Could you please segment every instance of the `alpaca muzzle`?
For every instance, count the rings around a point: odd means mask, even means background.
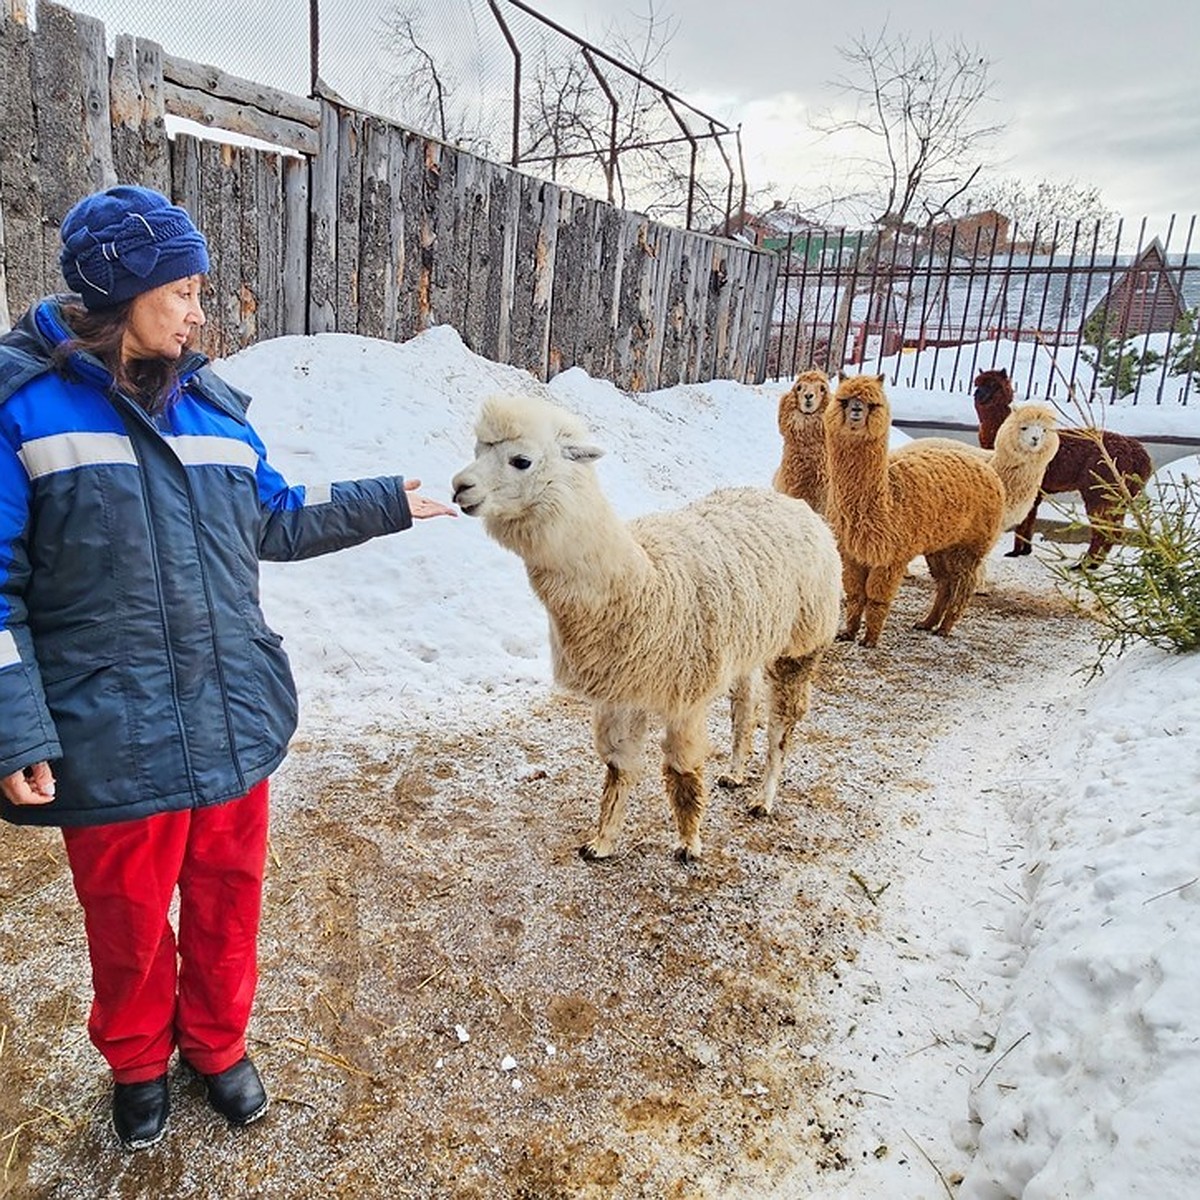
[[[472,503],[468,496],[471,491],[471,484],[456,484],[452,497],[453,501],[465,515],[472,516],[476,515],[481,503]]]

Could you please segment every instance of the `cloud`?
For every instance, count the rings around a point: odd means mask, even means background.
[[[1200,206],[1200,165],[1194,149],[1200,141],[1200,111],[1188,83],[1170,77],[1157,85],[1146,82],[1106,88],[1085,96],[1060,90],[1028,98],[1010,124],[1004,140],[1007,172],[1025,178],[1069,178],[1098,187],[1105,202],[1130,219],[1174,213],[1194,213]]]

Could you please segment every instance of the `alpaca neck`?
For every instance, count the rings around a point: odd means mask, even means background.
[[[649,569],[646,556],[594,481],[590,486],[576,487],[562,505],[547,505],[528,522],[514,522],[505,535],[497,538],[523,558],[533,590],[552,614],[567,606],[574,610],[603,610],[617,581],[624,587]]]
[[[846,523],[859,527],[886,524],[890,516],[892,505],[887,473],[888,451],[886,440],[873,437],[855,437],[837,436],[830,439],[828,445],[830,476],[829,486],[831,502]]]
[[[999,428],[1011,411],[1011,408],[1006,408],[1003,412],[994,416],[990,414],[980,422],[979,433],[979,442],[982,448],[991,449],[995,447],[996,438]]]

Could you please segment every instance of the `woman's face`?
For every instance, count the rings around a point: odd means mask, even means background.
[[[194,275],[165,284],[136,296],[131,303],[121,346],[123,362],[159,358],[174,360],[179,358],[195,330],[206,322],[200,299],[202,276]]]

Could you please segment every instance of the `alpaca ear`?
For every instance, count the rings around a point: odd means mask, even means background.
[[[1001,378],[1007,379],[1007,369],[1003,367],[999,369],[999,374]]]
[[[886,379],[886,374],[881,374],[876,377],[876,381],[881,385],[885,383]]]
[[[569,444],[562,447],[562,456],[568,460],[583,463],[592,462],[603,456],[605,451],[598,446],[583,444]]]

